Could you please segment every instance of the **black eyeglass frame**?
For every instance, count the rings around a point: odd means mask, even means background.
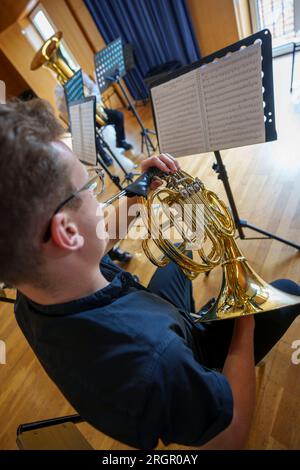
[[[103,169],[98,167],[88,168],[88,171],[93,171],[97,174],[91,178],[80,188],[72,193],[57,206],[51,217],[43,238],[43,242],[49,241],[51,234],[51,222],[53,217],[67,204],[74,198],[78,196],[82,192],[88,190],[92,188],[95,182],[100,178],[102,183],[102,187],[100,192],[95,195],[97,196],[101,195],[105,189],[105,181],[104,179],[105,173]]]

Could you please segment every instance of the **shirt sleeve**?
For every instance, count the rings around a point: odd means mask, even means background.
[[[194,359],[191,349],[187,347],[182,337],[175,337],[164,351],[157,359],[153,374],[153,379],[149,389],[143,417],[141,421],[140,438],[142,448],[154,447],[160,438],[166,446],[171,443],[176,443],[189,446],[199,446],[204,444],[228,427],[232,419],[233,413],[233,400],[230,386],[226,378],[221,374],[204,367]]]

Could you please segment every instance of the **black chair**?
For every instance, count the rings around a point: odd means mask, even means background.
[[[12,287],[7,285],[3,283],[0,283],[0,302],[11,303],[15,303],[15,300],[16,299],[7,297],[7,294],[6,289],[13,289]]]
[[[17,432],[17,436],[16,441],[17,445],[20,450],[94,450],[92,447],[76,426],[75,425],[84,421],[78,414],[66,416],[29,423],[19,425]]]

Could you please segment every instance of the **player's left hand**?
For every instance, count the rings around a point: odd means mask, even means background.
[[[147,170],[152,167],[155,167],[168,174],[176,173],[180,168],[178,161],[174,157],[167,153],[164,153],[159,155],[148,158],[141,163],[141,168],[142,172],[148,171]],[[151,184],[151,189],[155,189],[161,185],[162,181],[158,178],[154,178]]]

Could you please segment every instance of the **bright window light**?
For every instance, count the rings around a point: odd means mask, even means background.
[[[48,40],[52,36],[57,32],[57,29],[48,17],[42,7],[38,7],[30,16],[31,21],[38,32],[44,41]],[[70,67],[76,72],[80,67],[79,66],[65,45],[63,40],[60,45],[61,52],[67,61]]]
[[[45,14],[42,10],[40,10],[33,16],[32,21],[38,31],[42,37],[45,41],[55,34],[55,31]]]

